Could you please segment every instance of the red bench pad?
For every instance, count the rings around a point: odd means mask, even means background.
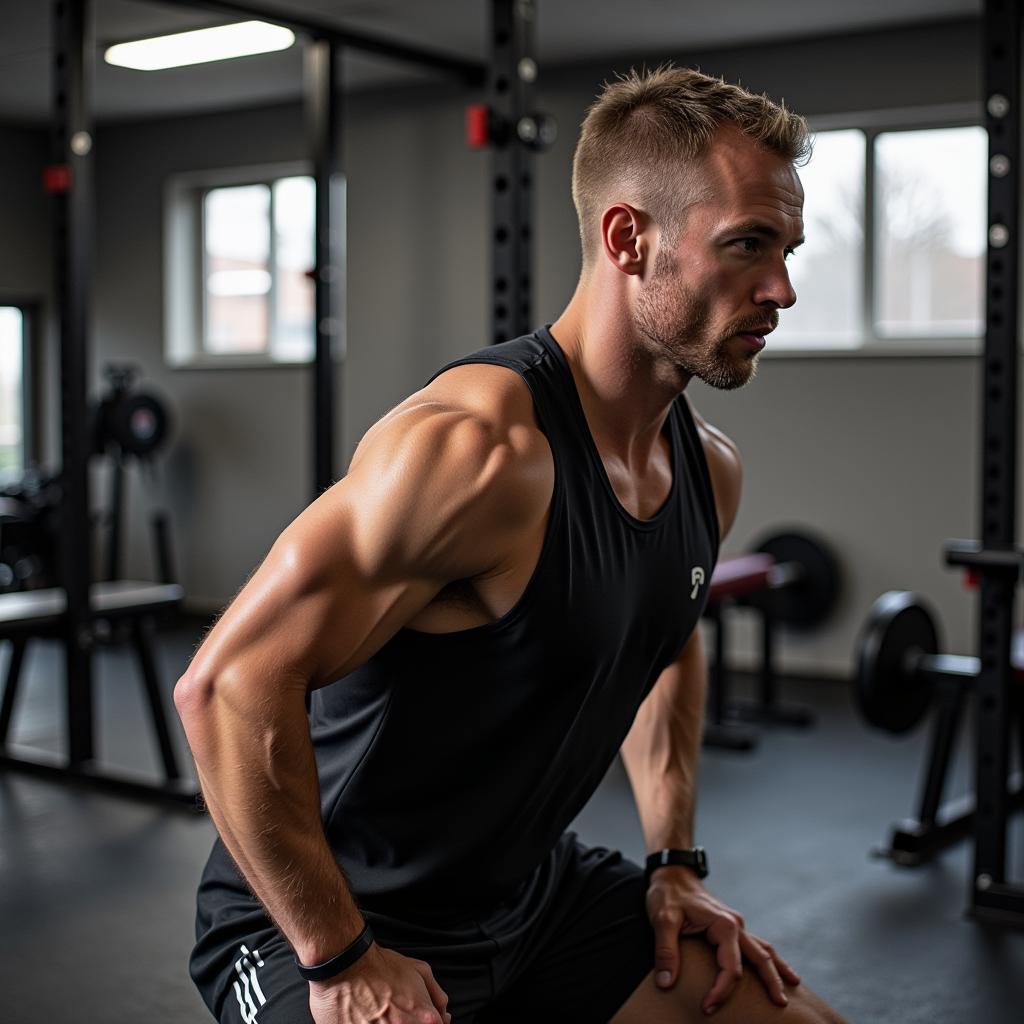
[[[768,554],[749,554],[719,561],[714,570],[711,581],[709,600],[714,601],[725,597],[742,595],[764,589],[768,586],[771,571],[776,563],[774,557]]]

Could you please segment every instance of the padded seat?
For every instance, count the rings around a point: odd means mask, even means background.
[[[720,560],[712,575],[709,600],[714,601],[727,597],[739,596],[767,588],[772,581],[772,571],[777,562],[772,555],[756,553]]]

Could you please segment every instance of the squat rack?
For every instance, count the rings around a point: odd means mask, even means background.
[[[90,554],[88,459],[89,451],[87,380],[94,257],[93,123],[91,105],[95,55],[91,0],[54,0],[52,76],[54,86],[51,161],[44,174],[44,188],[52,196],[55,261],[55,303],[60,353],[61,483],[59,559],[63,610],[58,621],[46,620],[62,639],[65,656],[66,765],[7,755],[2,749],[14,699],[14,686],[5,688],[0,764],[131,795],[193,804],[194,793],[181,785],[151,663],[146,672],[149,700],[165,766],[166,782],[151,785],[111,774],[95,763],[93,656],[96,609]],[[314,248],[315,342],[312,414],[314,498],[333,483],[335,475],[334,431],[338,369],[343,365],[345,312],[343,238],[332,226],[342,223],[344,197],[340,137],[342,106],[335,87],[345,47],[420,65],[453,76],[474,87],[488,81],[493,109],[513,125],[523,126],[536,67],[531,53],[535,0],[492,0],[492,72],[486,75],[484,65],[346,29],[306,16],[224,0],[180,0],[177,6],[206,8],[224,14],[252,17],[288,27],[309,37],[304,54],[304,95],[308,144],[315,180]],[[530,176],[527,156],[507,133],[487,140],[495,146],[494,341],[512,326],[517,333],[530,321],[528,257]],[[520,129],[519,142],[533,143]]]
[[[1018,290],[1020,263],[1021,133],[1021,12],[1018,0],[986,0],[984,15],[984,51],[986,122],[989,144],[986,281],[986,321],[982,379],[981,544],[946,543],[946,564],[967,567],[981,579],[978,625],[980,672],[977,680],[976,731],[976,820],[971,906],[976,914],[1024,924],[1024,887],[1006,881],[1010,724],[1013,719],[1014,674],[1011,656],[1015,599],[1022,568],[1022,552],[1015,546],[1017,482],[1018,376],[1021,329]]]

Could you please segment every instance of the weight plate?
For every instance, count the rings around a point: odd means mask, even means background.
[[[753,550],[771,555],[778,565],[797,566],[797,571],[791,581],[782,586],[755,593],[746,598],[744,602],[759,608],[779,623],[796,630],[811,630],[826,620],[836,605],[841,590],[841,574],[838,561],[831,548],[819,538],[803,532],[785,531],[766,536]]]
[[[895,733],[911,730],[924,716],[931,702],[932,684],[914,669],[914,661],[922,654],[938,654],[939,640],[934,618],[918,596],[912,593],[892,591],[882,595],[875,603],[859,639],[856,699],[861,712],[867,721],[876,727]]]

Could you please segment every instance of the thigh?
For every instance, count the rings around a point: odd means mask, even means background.
[[[203,999],[221,1024],[313,1024],[309,1006],[309,985],[298,972],[291,947],[276,928],[259,912],[241,919],[234,930],[217,934],[217,943],[206,942],[200,954],[193,958],[192,973]],[[364,911],[380,946],[427,963],[439,985],[446,993],[455,1024],[474,1024],[474,1014],[491,996],[491,961],[494,943],[473,925],[424,926]]]
[[[309,986],[296,970],[291,948],[276,931],[267,931],[237,944],[233,961],[221,981],[220,989],[221,995],[219,1018],[221,1024],[313,1024],[309,1006]]]
[[[700,936],[683,938],[680,945],[681,959],[680,975],[673,989],[663,991],[655,986],[652,973],[647,976],[611,1019],[610,1024],[696,1024],[708,1019],[701,1009],[704,998],[713,985],[718,969],[713,948]],[[843,1018],[804,985],[787,986],[788,1006],[780,1007],[771,1002],[761,981],[749,967],[745,965],[743,976],[732,996],[713,1015],[718,1024],[844,1024]]]
[[[479,1016],[480,1024],[539,1024],[544,1021],[570,1021],[574,1024],[606,1024],[653,967],[654,938],[644,907],[646,889],[641,868],[614,852],[599,848],[589,849],[576,842],[548,909],[520,944],[511,984],[500,986],[498,998]]]

